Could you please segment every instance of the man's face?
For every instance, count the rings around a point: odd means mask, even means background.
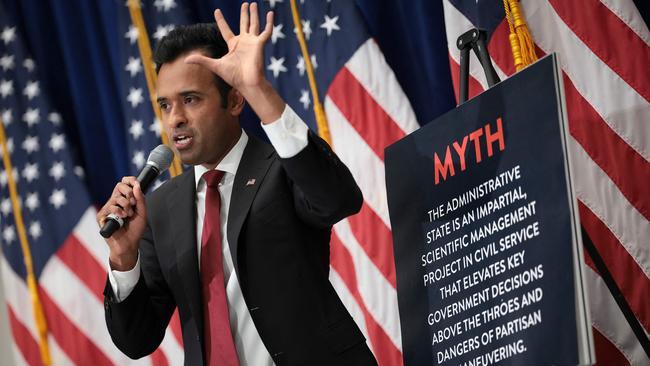
[[[239,103],[238,97],[230,98],[226,108],[222,107],[222,99],[215,83],[214,73],[201,66],[193,64],[187,64],[183,61],[189,54],[200,51],[193,51],[187,54],[182,55],[172,62],[163,64],[159,71],[157,83],[157,97],[160,107],[166,132],[169,138],[183,163],[194,165],[203,165],[213,169],[237,141],[241,133],[238,118],[243,102]],[[238,95],[235,90],[229,93]]]

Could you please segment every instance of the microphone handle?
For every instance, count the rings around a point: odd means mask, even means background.
[[[140,183],[142,191],[146,191],[153,181],[157,178],[159,174],[159,170],[155,166],[151,165],[147,165],[140,173],[136,180]],[[100,235],[105,238],[109,238],[112,234],[123,226],[124,220],[116,215],[112,214],[107,217],[105,222],[100,231]]]
[[[107,217],[105,222],[100,231],[100,235],[105,238],[108,238],[117,230],[123,225],[123,220],[116,215],[112,214]]]
[[[160,172],[156,166],[148,164],[140,173],[137,179],[143,192],[145,192],[153,182],[158,176]]]

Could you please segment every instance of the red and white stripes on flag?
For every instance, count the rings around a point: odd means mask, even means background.
[[[99,236],[93,208],[89,208],[81,218],[75,229],[55,255],[51,257],[41,274],[39,280],[39,293],[47,321],[49,348],[53,365],[178,365],[183,363],[183,352],[177,312],[159,349],[151,356],[135,361],[128,358],[117,349],[111,340],[104,321],[103,298],[103,291],[107,275],[108,249],[103,239]],[[42,365],[38,345],[38,336],[29,293],[26,284],[12,269],[4,257],[0,255],[0,277],[3,281],[10,325],[13,335],[14,359],[15,365]]]
[[[364,202],[360,213],[341,221],[334,227],[331,246],[331,280],[345,304],[366,336],[368,342],[380,365],[403,365],[400,328],[390,222],[388,211],[384,173],[384,148],[418,128],[414,113],[408,100],[374,40],[370,39],[363,43],[337,74],[330,86],[324,99],[324,106],[331,134],[333,149],[351,171],[364,196]]]
[[[522,0],[521,5],[537,48],[538,56],[557,51],[564,74],[564,84],[571,137],[569,152],[573,167],[582,225],[600,253],[635,315],[647,333],[650,329],[650,75],[650,31],[631,0]],[[590,259],[586,256],[588,289],[598,365],[646,365],[650,362]],[[444,7],[450,63],[456,91],[458,87],[458,67],[459,53],[455,45],[456,38],[465,31],[475,26],[447,0]],[[508,37],[508,25],[505,18],[492,35],[488,48],[496,71],[502,79],[515,72]],[[478,61],[474,58],[470,63],[470,97],[479,93],[488,86]]]

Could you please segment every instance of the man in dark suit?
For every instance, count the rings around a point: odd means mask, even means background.
[[[325,142],[312,133],[263,77],[262,49],[272,32],[272,14],[267,15],[265,30],[260,34],[256,3],[242,5],[240,35],[234,35],[217,9],[215,16],[222,38],[214,26],[200,25],[177,28],[161,41],[155,56],[158,74],[157,94],[167,134],[184,163],[195,167],[166,183],[145,198],[134,177],[124,177],[96,218],[101,226],[109,213],[127,218],[127,224],[108,239],[110,274],[104,294],[107,327],[116,345],[132,359],[152,353],[161,343],[174,308],[178,306],[181,320],[186,365],[371,365],[376,364],[363,336],[329,283],[329,240],[333,223],[359,210],[363,199],[354,179]],[[244,134],[237,121],[246,100],[261,120],[272,147]]]

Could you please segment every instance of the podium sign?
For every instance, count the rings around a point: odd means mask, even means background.
[[[555,55],[550,55],[387,148],[385,155],[388,201],[393,234],[404,360],[406,365],[490,365],[494,363],[528,365],[573,365],[593,362],[591,330],[582,282],[582,249],[576,203],[572,189],[566,145],[568,137],[560,72]]]

